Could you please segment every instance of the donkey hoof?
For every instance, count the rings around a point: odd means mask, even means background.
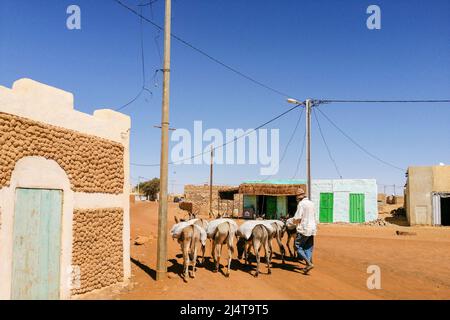
[[[213,273],[217,273],[218,271],[219,270],[215,269],[214,268]]]
[[[254,277],[257,278],[259,274],[257,273],[255,273]]]
[[[230,274],[231,273],[227,273],[226,272],[225,277],[229,278]]]
[[[272,273],[270,269],[268,270],[268,274],[271,274]]]

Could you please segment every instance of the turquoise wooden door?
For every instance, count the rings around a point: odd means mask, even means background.
[[[349,219],[351,223],[360,223],[365,222],[365,204],[364,206],[365,199],[365,195],[363,194],[350,194],[350,219]]]
[[[58,190],[30,189],[17,188],[16,191],[14,225],[13,259],[11,297],[13,299],[59,299],[60,271],[61,233],[62,199],[62,191]]]

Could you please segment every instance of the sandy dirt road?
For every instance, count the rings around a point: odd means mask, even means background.
[[[131,239],[133,240],[139,235],[150,236],[151,240],[142,246],[131,245],[132,275],[129,287],[117,289],[109,288],[86,295],[85,299],[277,299],[450,299],[450,228],[416,227],[405,227],[397,226],[379,227],[355,225],[320,225],[315,243],[314,260],[316,266],[309,275],[304,275],[299,269],[304,266],[289,260],[283,266],[278,256],[273,259],[272,275],[268,275],[266,267],[263,263],[260,278],[254,278],[244,266],[235,258],[232,263],[232,270],[230,278],[226,278],[222,273],[212,273],[212,260],[207,261],[206,266],[199,266],[196,278],[185,283],[179,275],[182,268],[182,259],[179,246],[176,240],[168,239],[168,277],[161,281],[155,281],[157,234],[157,203],[141,202],[131,206]],[[371,265],[378,265],[381,270],[381,289],[368,290],[366,283],[369,276],[366,269]],[[173,225],[175,214],[182,214],[176,204],[169,203],[169,228]],[[412,236],[397,236],[395,230],[402,230],[417,233]],[[210,256],[210,245],[208,240],[206,256]],[[273,246],[276,254],[279,250],[274,240]]]

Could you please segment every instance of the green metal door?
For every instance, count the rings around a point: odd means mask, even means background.
[[[265,218],[268,219],[276,219],[277,203],[277,197],[273,196],[266,196],[265,199],[266,203],[265,206],[265,214],[266,214]]]
[[[14,226],[11,299],[59,299],[60,271],[61,233],[62,199],[62,191],[58,190],[30,189],[17,188],[16,192]]]
[[[365,222],[365,205],[364,207],[365,199],[365,195],[363,194],[350,194],[350,222],[353,223],[360,223]]]
[[[319,216],[320,222],[327,223],[332,223],[333,221],[333,204],[334,198],[333,193],[321,193],[320,196],[320,214]]]

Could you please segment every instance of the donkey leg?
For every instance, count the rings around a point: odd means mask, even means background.
[[[268,274],[271,274],[271,263],[272,251],[272,247],[270,243],[271,242],[267,242],[266,244],[265,242],[264,248],[266,260],[268,270]]]
[[[291,242],[292,237],[291,234],[288,234],[287,236],[287,240],[286,245],[288,249],[290,256],[291,257],[293,257],[293,253],[292,253],[290,244]]]
[[[195,278],[196,267],[197,261],[197,245],[195,245],[193,251],[193,262],[192,260],[193,265],[192,270],[192,278]]]
[[[202,265],[206,264],[205,263],[205,257],[206,245],[202,245]]]
[[[232,258],[234,251],[234,249],[232,245],[230,246],[228,246],[228,264],[227,268],[226,277],[229,277],[230,273],[230,270]]]
[[[254,276],[257,277],[258,277],[259,273],[260,261],[259,247],[257,248],[255,244],[253,247],[255,252],[256,262],[257,262],[256,271]]]
[[[188,271],[190,262],[189,255],[189,249],[187,245],[184,245],[183,248],[183,277],[185,282],[189,281],[188,280]]]
[[[223,250],[223,242],[221,245],[220,243],[219,252],[218,258],[219,262],[218,260],[217,270],[219,271],[221,267],[220,262],[221,258],[221,254]]]
[[[215,247],[216,255],[216,261],[215,261],[216,263],[214,272],[219,272],[220,262],[220,245],[218,244],[216,244],[216,249]]]
[[[212,240],[211,243],[211,257],[213,260],[214,266],[215,264],[216,259],[215,252],[215,240]]]
[[[279,247],[282,258],[282,263],[285,264],[285,249],[282,243],[281,239],[281,235],[278,235],[276,239]]]

